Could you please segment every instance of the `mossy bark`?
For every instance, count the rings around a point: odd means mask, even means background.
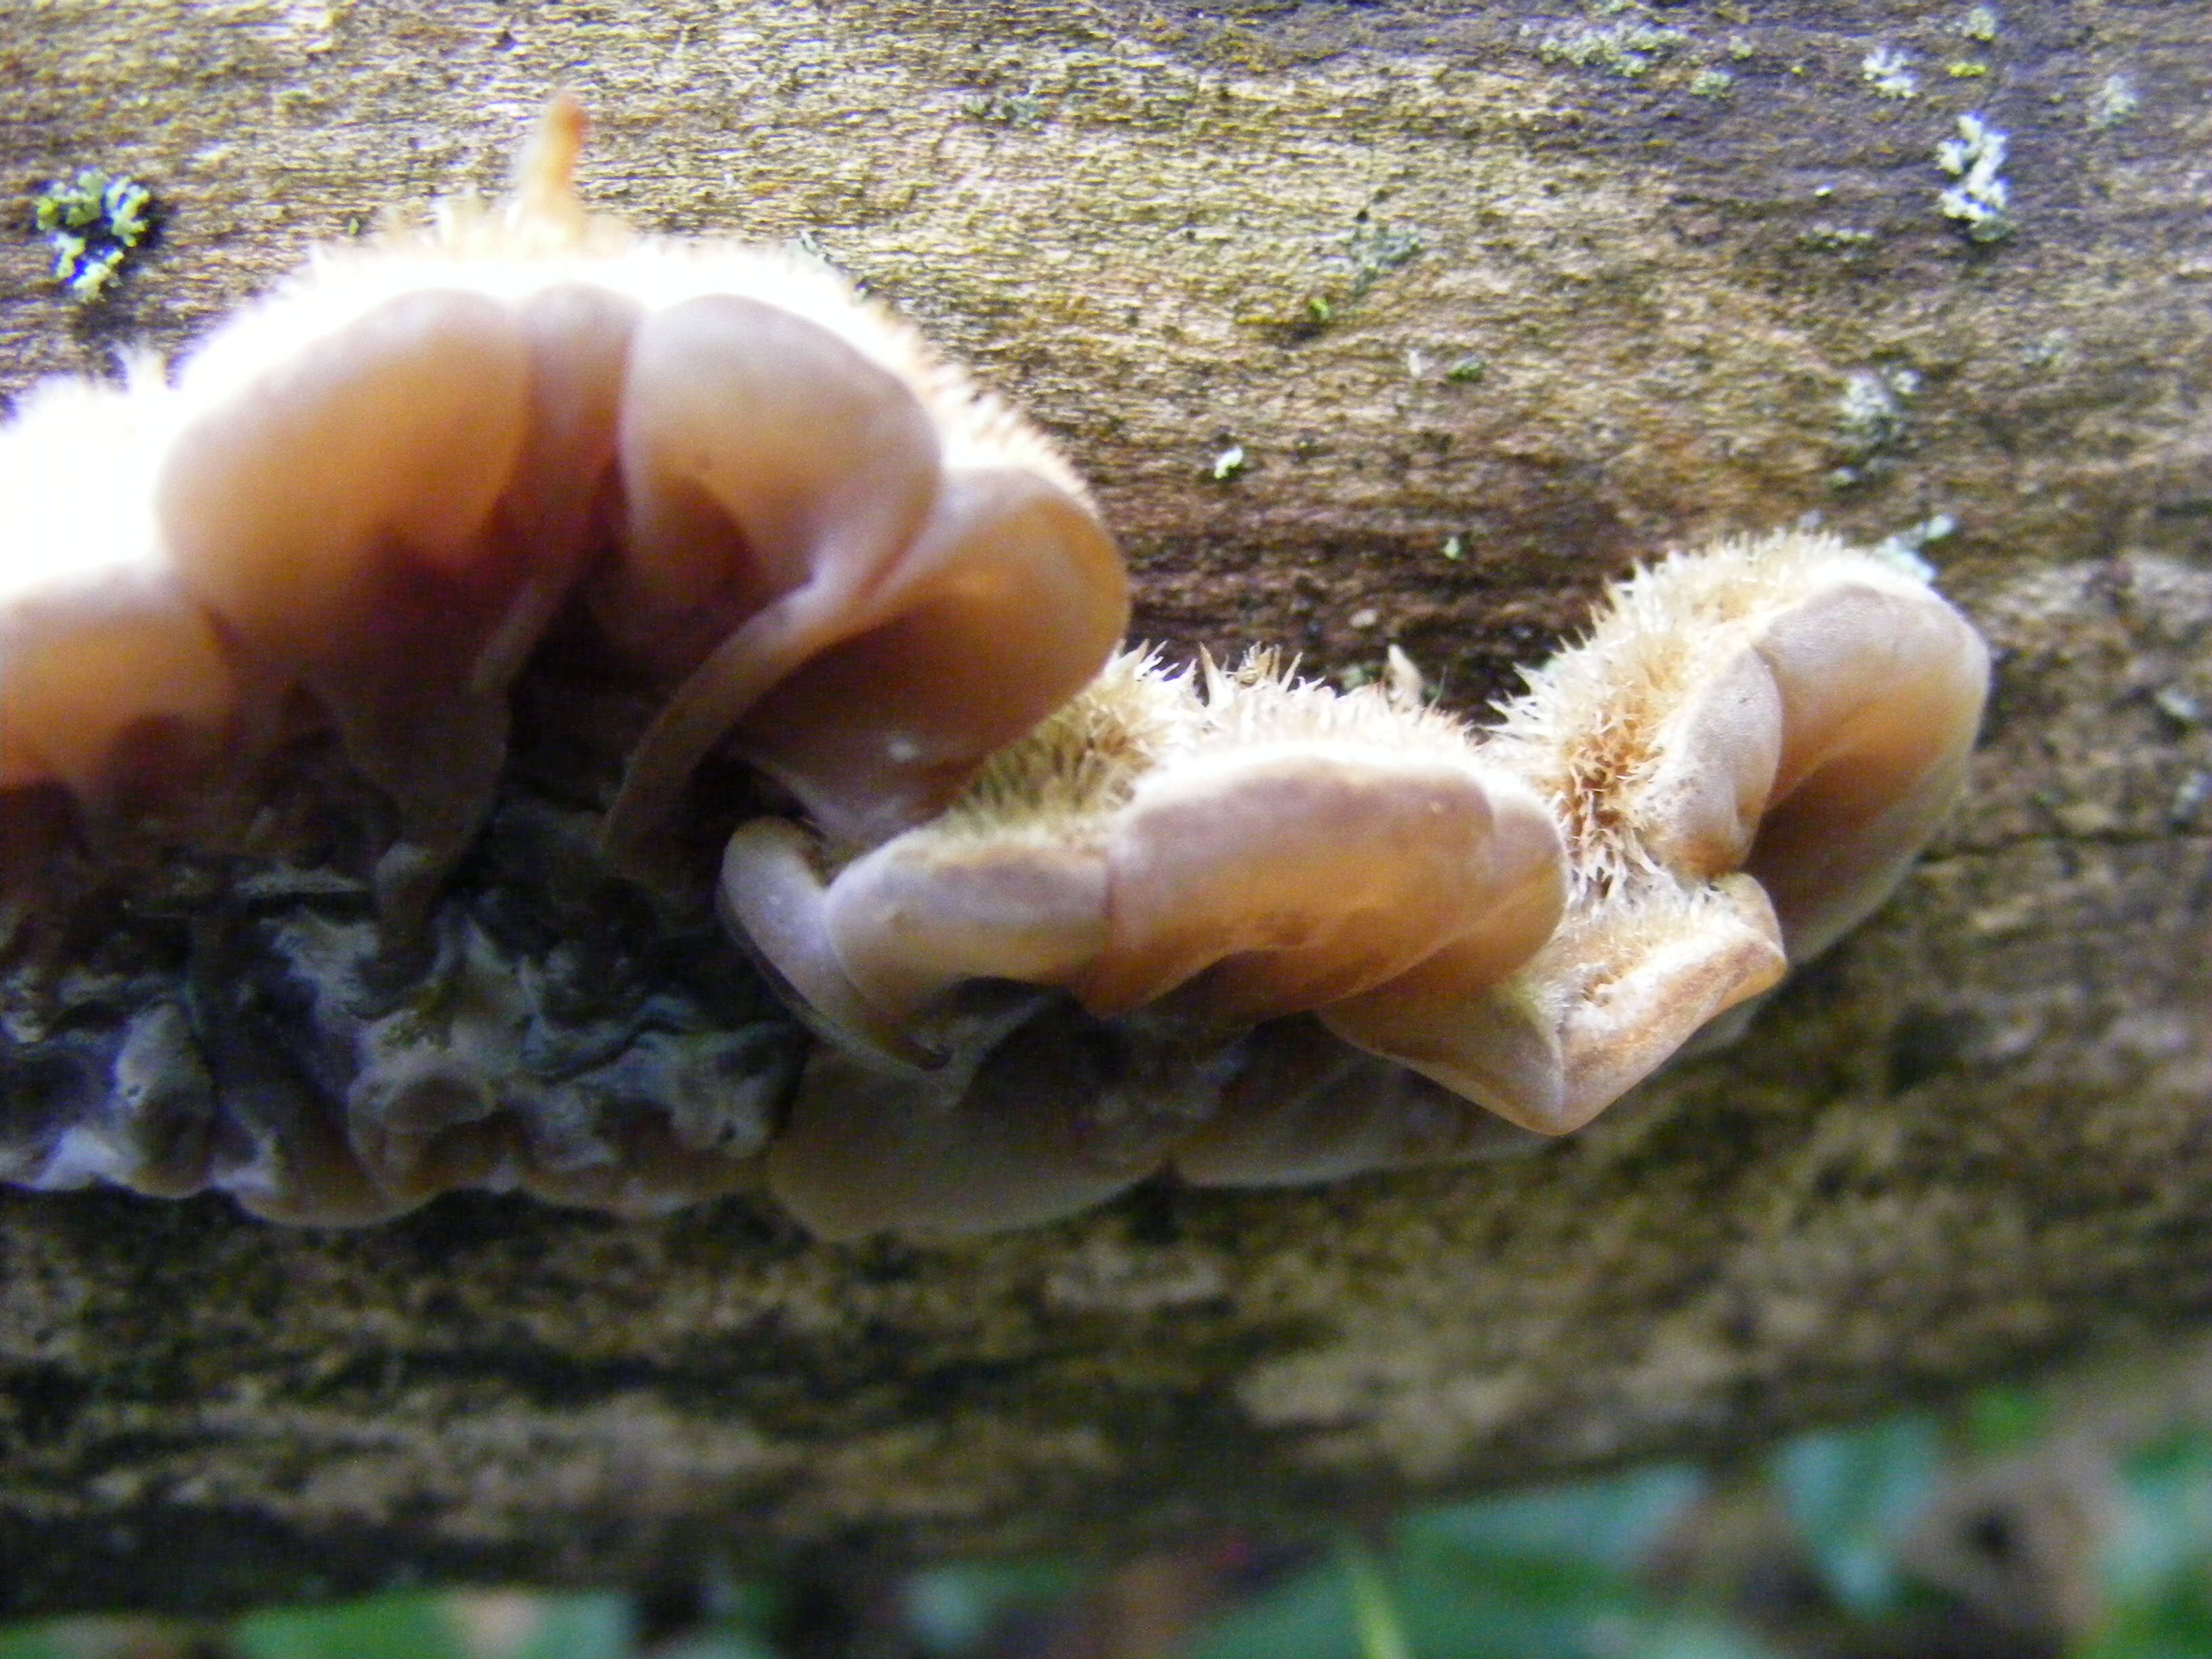
[[[822,1543],[919,1553],[1103,1548],[1220,1523],[1291,1528],[1410,1498],[1659,1455],[1732,1451],[1794,1425],[1867,1413],[2212,1306],[2212,229],[2202,15],[2191,6],[2012,0],[1984,41],[1955,3],[1694,3],[1587,13],[1449,5],[910,4],[40,3],[0,31],[0,153],[22,207],[0,253],[0,381],[104,366],[125,339],[176,348],[303,256],[396,201],[500,181],[504,158],[550,88],[575,86],[598,113],[586,192],[650,228],[810,239],[1066,437],[1139,576],[1139,630],[1184,647],[1286,642],[1320,671],[1372,667],[1396,641],[1468,708],[1497,693],[1638,556],[1811,514],[1863,540],[1949,517],[1929,556],[1997,649],[1997,688],[1970,801],[1895,902],[1777,998],[1734,1049],[1679,1066],[1581,1137],[1531,1160],[1250,1196],[1148,1189],[1075,1224],[956,1249],[813,1246],[739,1200],[635,1224],[476,1198],[350,1235],[283,1230],[228,1209],[87,1194],[0,1195],[0,1610],[220,1607],[433,1577],[628,1580]],[[88,162],[151,185],[162,230],[97,307],[74,308],[49,282],[27,193]],[[1942,212],[1937,146],[1970,111],[2009,134],[2010,235],[1978,242]],[[1864,63],[1887,46],[1917,79],[1911,97],[1886,95]]]

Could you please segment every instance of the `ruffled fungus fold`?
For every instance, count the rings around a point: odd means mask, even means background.
[[[538,985],[485,1003],[467,1041],[431,1042],[494,970],[456,966],[454,872],[507,783],[517,683],[550,638],[566,683],[587,688],[586,761],[562,801],[604,790],[603,848],[667,906],[698,905],[690,841],[664,834],[708,753],[748,762],[848,848],[885,839],[934,813],[992,751],[1020,737],[1098,671],[1123,629],[1128,603],[1121,562],[1079,483],[1044,437],[817,262],[775,250],[647,237],[584,210],[572,180],[586,123],[568,97],[550,106],[504,205],[441,204],[425,222],[331,250],[163,373],[140,360],[126,388],[67,381],[35,391],[0,434],[0,479],[25,504],[0,553],[0,970],[12,1022],[0,1037],[0,1115],[27,1126],[0,1170],[47,1185],[106,1177],[153,1190],[220,1185],[259,1212],[299,1219],[368,1219],[456,1185],[511,1186],[633,1209],[668,1193],[723,1190],[761,1149],[709,1159],[689,1182],[665,1092],[716,1073],[703,1036],[617,1028],[585,1075],[637,1075],[647,1098],[574,1109],[589,1133],[559,1128],[580,1088],[517,1049],[516,1026],[549,1019]],[[204,1078],[207,1122],[131,1089],[129,1044],[44,1036],[45,957],[68,949],[83,906],[149,886],[191,924],[125,981],[161,1031],[185,1021],[173,1064]],[[231,890],[273,882],[287,906],[375,902],[374,950],[330,952],[255,933]],[[245,1012],[173,982],[219,959],[283,962],[308,958]],[[753,1044],[728,1089],[788,1076],[786,1048]],[[312,1063],[278,1059],[269,1020],[310,1028]],[[568,988],[556,1005],[589,1010],[603,989]],[[609,1112],[643,1122],[611,1139]]]
[[[791,848],[784,830],[741,830],[724,862],[723,905],[789,985],[835,982],[815,1010],[830,1025],[863,1024],[880,1053],[886,1031],[908,1030],[927,1048],[929,1017],[967,981],[1005,981],[1066,990],[1092,1016],[1107,1018],[1169,1000],[1182,1017],[1231,1030],[1369,992],[1447,954],[1469,993],[1504,977],[1544,942],[1565,901],[1558,834],[1538,799],[1512,775],[1483,767],[1458,724],[1434,712],[1395,706],[1379,688],[1341,695],[1281,677],[1264,657],[1232,673],[1167,676],[1143,657],[1125,656],[1037,733],[995,759],[944,815],[861,855],[817,885],[807,921],[753,927],[745,915],[780,886],[770,869]],[[855,996],[867,1013],[836,1012]]]
[[[1215,1067],[1222,1083],[1206,1121],[1176,1148],[1172,1166],[1181,1179],[1200,1187],[1271,1187],[1310,1184],[1382,1170],[1525,1154],[1545,1143],[1422,1074],[1336,1037],[1321,1021],[1309,1017],[1276,1021],[1257,1028]]]
[[[1564,831],[1571,898],[1559,932],[1524,969],[1475,1002],[1419,982],[1328,1016],[1341,1034],[1407,1063],[1528,1128],[1555,1134],[1577,1128],[1655,1069],[1715,1016],[1777,984],[1790,965],[1822,949],[1885,897],[1958,793],[1987,690],[1988,653],[1971,627],[1916,574],[1826,536],[1784,532],[1670,557],[1618,586],[1588,638],[1529,676],[1527,693],[1510,704],[1485,752],[1547,799]]]
[[[1175,1147],[1212,1112],[1212,1082],[1204,1061],[1211,1045],[1188,1046],[1175,1029],[1115,1028],[1089,1018],[1061,1000],[1016,996],[966,1022],[945,1068],[917,1077],[890,1074],[830,1050],[812,1060],[768,1159],[769,1190],[814,1236],[836,1241],[888,1231],[932,1240],[972,1236],[1062,1219],[1108,1200],[1161,1169]]]
[[[1491,1153],[1516,1132],[1483,1129],[1477,1105],[1540,1135],[1571,1132],[1660,1066],[1715,1017],[1767,989],[1881,900],[1958,792],[1987,685],[1987,653],[1970,627],[1915,574],[1826,538],[1789,533],[1672,557],[1619,585],[1588,638],[1534,672],[1495,730],[1480,735],[1381,688],[1342,694],[1280,676],[1263,653],[1233,673],[1164,674],[1150,657],[1127,653],[1036,733],[995,757],[940,817],[846,860],[787,821],[742,827],[724,862],[723,914],[842,1058],[817,1060],[773,1164],[775,1189],[812,1226],[937,1234],[1060,1214],[1158,1166],[1199,1184],[1277,1184]],[[1123,1070],[1174,1051],[1177,1083],[1139,1092],[1076,1054],[1127,1051]],[[1073,1159],[1091,1121],[1145,1125],[1140,1156]]]
[[[102,755],[149,713],[220,727],[233,753],[262,754],[319,722],[392,807],[396,831],[380,876],[388,918],[410,932],[492,800],[507,743],[511,684],[560,610],[580,594],[609,651],[660,703],[634,744],[606,824],[611,846],[635,854],[672,813],[706,752],[723,744],[776,776],[830,832],[854,844],[881,840],[937,810],[990,752],[1022,734],[1096,672],[1122,630],[1127,599],[1120,559],[1075,479],[1043,439],[839,280],[794,257],[730,245],[659,242],[583,211],[569,177],[583,137],[580,107],[563,98],[550,110],[509,204],[496,212],[448,204],[428,226],[331,251],[190,355],[170,392],[148,368],[128,395],[89,386],[46,391],[0,441],[0,465],[40,466],[58,441],[99,452],[106,468],[74,599],[48,549],[4,603],[14,708],[0,786],[53,781],[82,799],[100,793]],[[145,661],[137,691],[108,690],[96,713],[70,665],[114,649]]]
[[[929,514],[900,563],[845,620],[850,631],[774,684],[736,724],[731,742],[756,765],[786,785],[821,828],[846,846],[872,846],[925,819],[943,806],[994,752],[1022,736],[1083,686],[1118,642],[1127,614],[1124,573],[1115,548],[1088,507],[1052,479],[1018,466],[951,466],[943,474]]]
[[[381,872],[387,904],[403,907],[410,929],[429,896],[424,887],[459,854],[489,804],[506,746],[507,684],[475,684],[477,663],[543,556],[575,562],[574,551],[507,542],[495,520],[527,439],[532,360],[526,332],[506,307],[465,290],[431,289],[390,298],[304,341],[300,319],[285,306],[252,314],[202,349],[179,380],[186,415],[166,450],[155,487],[162,541],[176,573],[232,641],[266,733],[287,690],[303,689],[335,727],[349,760],[396,805],[403,843]]]
[[[134,365],[130,389],[64,381],[36,389],[0,436],[0,489],[15,506],[15,520],[0,553],[0,792],[57,787],[75,799],[89,830],[105,842],[137,812],[187,809],[184,779],[204,779],[220,763],[239,716],[239,678],[215,621],[195,601],[165,556],[151,489],[150,466],[176,428],[174,401],[149,366]],[[88,475],[87,459],[96,457],[100,471]]]

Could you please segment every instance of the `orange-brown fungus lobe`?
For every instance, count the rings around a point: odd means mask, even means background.
[[[1988,653],[1972,628],[1917,574],[1825,536],[1784,533],[1669,558],[1620,586],[1588,638],[1534,675],[1485,751],[1549,799],[1564,830],[1571,898],[1559,931],[1525,968],[1473,1003],[1450,988],[1423,986],[1390,1003],[1376,998],[1333,1023],[1346,1036],[1392,1054],[1529,1128],[1559,1133],[1577,1127],[1662,1063],[1711,1018],[1777,983],[1790,965],[1823,949],[1882,900],[1958,795],[1987,690]]]
[[[1122,565],[1079,483],[1046,440],[814,261],[768,248],[649,238],[584,210],[571,179],[586,124],[566,97],[552,105],[507,204],[444,204],[422,224],[330,251],[197,348],[173,377],[141,362],[128,388],[69,382],[39,390],[0,435],[0,478],[17,502],[56,502],[52,520],[20,515],[0,556],[0,948],[12,1018],[0,1057],[0,1170],[51,1185],[99,1176],[167,1191],[211,1182],[272,1215],[349,1218],[386,1212],[450,1184],[501,1184],[642,1208],[730,1182],[721,1129],[690,1178],[660,1155],[687,1112],[720,1121],[758,1089],[744,1070],[709,1086],[731,1053],[701,1007],[655,1032],[640,990],[610,1028],[568,945],[501,938],[452,877],[510,781],[518,684],[533,659],[552,690],[523,696],[564,808],[605,806],[598,836],[623,866],[676,884],[658,902],[697,908],[682,845],[659,846],[702,761],[748,762],[842,846],[866,846],[919,822],[1097,672],[1125,625]],[[90,905],[128,890],[188,914],[245,884],[325,911],[265,927],[251,905],[157,945],[98,1042],[56,1034],[52,972],[85,945]],[[228,952],[241,1019],[305,1024],[313,1063],[270,1066],[186,984]],[[177,1078],[155,1132],[120,1105],[155,1052]],[[769,1009],[738,963],[713,968],[757,1023]],[[757,1072],[786,1075],[796,1038],[774,1020]],[[586,1066],[551,1028],[597,1018]],[[579,1096],[574,1080],[610,1065],[626,1080]],[[747,1169],[774,1111],[749,1104]]]
[[[1374,688],[1346,695],[1279,677],[1265,659],[1195,681],[1126,655],[1036,734],[996,757],[942,817],[854,859],[827,857],[788,823],[742,829],[725,860],[723,909],[844,1057],[820,1061],[801,1083],[790,1136],[770,1161],[774,1190],[817,1231],[953,1235],[1075,1209],[1164,1167],[1198,1183],[1273,1184],[1491,1152],[1513,1134],[1481,1129],[1476,1105],[1545,1134],[1573,1130],[1665,1061],[1708,1020],[1771,986],[1880,902],[1958,792],[1986,687],[1987,655],[1973,631],[1916,575],[1827,538],[1784,535],[1672,558],[1621,585],[1588,639],[1548,664],[1486,735]],[[1018,1120],[1020,1141],[1056,1150],[1004,1158]]]
[[[140,591],[178,589],[187,621],[137,635],[149,657],[66,760],[40,769],[97,811],[100,761],[166,692],[191,722],[229,726],[232,751],[265,749],[308,708],[395,810],[403,853],[441,871],[482,821],[506,750],[510,685],[556,613],[580,591],[617,659],[663,698],[630,754],[609,829],[617,846],[641,843],[672,812],[698,761],[724,740],[781,780],[834,836],[878,840],[935,811],[990,752],[1024,732],[1097,672],[1127,617],[1121,565],[1075,479],[1041,437],[933,355],[916,335],[815,265],[770,250],[648,239],[582,210],[569,179],[582,118],[569,100],[555,104],[512,204],[495,211],[448,204],[429,227],[331,252],[194,351],[170,390],[149,371],[130,398],[90,387],[44,392],[8,439],[25,456],[96,405],[140,430],[102,454],[116,526],[93,547]],[[113,626],[123,575],[80,582],[84,625],[73,629],[57,583],[33,568],[9,617],[38,611],[40,641]],[[49,725],[27,707],[8,775],[27,781]],[[191,628],[221,635],[221,666],[195,672],[177,665]],[[946,694],[945,665],[987,657],[996,671]],[[3,682],[18,702],[30,696],[27,668]]]

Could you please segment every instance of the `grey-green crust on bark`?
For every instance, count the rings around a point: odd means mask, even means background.
[[[599,114],[586,193],[652,228],[810,238],[1066,437],[1138,568],[1141,630],[1182,646],[1287,642],[1320,669],[1370,668],[1395,640],[1474,708],[1637,556],[1817,512],[1860,540],[1952,517],[1929,556],[1998,651],[1997,688],[1970,801],[1893,904],[1779,995],[1735,1048],[1682,1065],[1578,1139],[1531,1160],[1249,1196],[1148,1189],[1078,1223],[956,1249],[812,1246],[742,1199],[635,1224],[479,1197],[351,1235],[251,1223],[219,1203],[0,1193],[0,1609],[222,1606],[434,1576],[643,1579],[690,1561],[836,1542],[916,1553],[1110,1547],[1205,1524],[1316,1525],[1352,1507],[1654,1455],[1726,1451],[1800,1423],[1864,1413],[2212,1304],[2212,128],[2196,9],[2014,0],[1988,42],[1961,33],[1962,5],[1694,4],[1609,13],[1430,7],[919,6],[187,4],[21,7],[0,40],[0,151],[18,188],[96,163],[155,189],[163,231],[99,308],[73,311],[27,228],[0,248],[0,377],[101,368],[126,337],[176,349],[302,255],[388,203],[499,180],[507,151],[552,86],[576,86]],[[1971,111],[2008,133],[2012,234],[1979,244],[1941,212],[1936,147]],[[1864,68],[1879,46],[1905,55],[1914,95],[1887,97]]]

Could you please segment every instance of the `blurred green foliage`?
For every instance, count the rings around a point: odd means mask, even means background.
[[[424,1656],[460,1654],[465,1638],[453,1617],[446,1599],[430,1594],[408,1593],[315,1609],[278,1608],[258,1612],[241,1620],[231,1633],[231,1643],[243,1659],[423,1659]],[[601,1659],[604,1650],[591,1650],[588,1659]],[[587,1659],[586,1650],[578,1649],[573,1659]]]
[[[2198,1427],[2141,1447],[2121,1462],[2119,1511],[2100,1561],[2107,1613],[2097,1638],[2080,1650],[2079,1659],[2191,1659],[2212,1654],[2212,1434]]]
[[[1043,1562],[957,1565],[922,1570],[908,1577],[903,1597],[907,1626],[919,1650],[928,1659],[965,1659],[981,1650],[1011,1615],[1060,1603],[1080,1591],[1084,1576],[1066,1564]]]
[[[1895,1551],[1896,1540],[1932,1497],[1941,1472],[1944,1449],[1941,1427],[1933,1418],[1915,1413],[1854,1430],[1810,1433],[1786,1443],[1774,1455],[1768,1471],[1786,1514],[1807,1547],[1827,1589],[1839,1604],[1860,1618],[1876,1618],[1899,1610],[1905,1579]]]
[[[1630,1655],[1679,1659],[1768,1659],[1771,1650],[1641,1583],[1637,1568],[1704,1483],[1692,1470],[1668,1468],[1417,1513],[1398,1522],[1378,1556],[1357,1545],[1227,1614],[1189,1650],[1193,1659],[1604,1659]]]
[[[1174,1659],[1766,1659],[1899,1651],[1898,1632],[1975,1615],[1926,1553],[1925,1518],[1960,1470],[1991,1464],[2031,1470],[2059,1443],[2051,1402],[2033,1389],[1984,1390],[1946,1415],[1923,1412],[1792,1439],[1758,1463],[1718,1474],[1676,1465],[1415,1512],[1372,1538],[1347,1534],[1331,1549],[1297,1555],[1253,1589],[1221,1572],[1226,1609],[1201,1616]],[[708,1599],[708,1615],[677,1636],[646,1642],[632,1601],[616,1593],[501,1596],[405,1592],[325,1608],[263,1610],[222,1631],[185,1632],[146,1620],[68,1621],[0,1632],[0,1659],[174,1659],[188,1652],[255,1659],[791,1659],[780,1633],[793,1598],[765,1583],[726,1586]],[[2163,1426],[2108,1455],[2075,1552],[2095,1588],[2085,1629],[2039,1634],[2019,1650],[2075,1659],[2212,1659],[2212,1424]],[[878,1631],[867,1650],[921,1659],[994,1659],[1047,1650],[1008,1637],[1024,1621],[1077,1615],[1104,1581],[1073,1565],[1049,1562],[932,1568],[902,1581],[893,1646]],[[1735,1535],[1764,1565],[1793,1564],[1793,1599],[1748,1595],[1744,1575],[1675,1559],[1714,1550],[1724,1513],[1751,1517]]]

